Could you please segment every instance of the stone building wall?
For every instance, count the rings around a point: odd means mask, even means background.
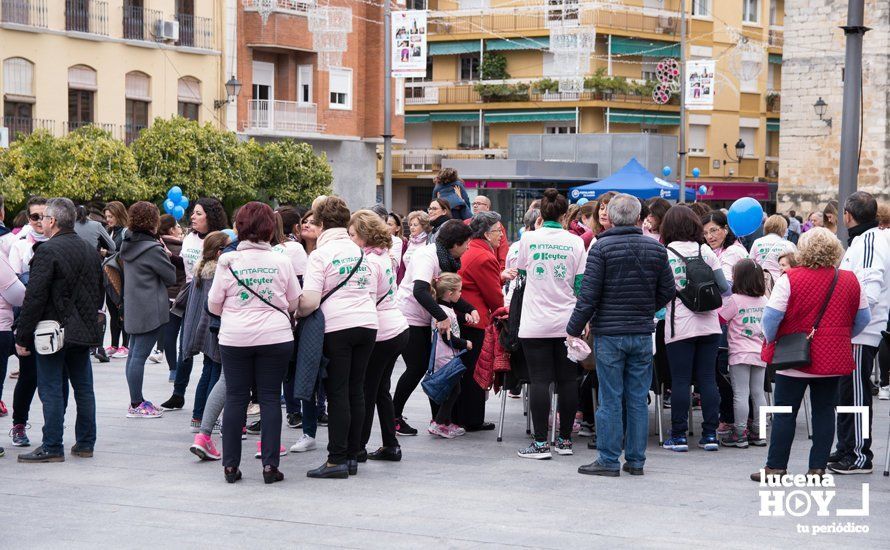
[[[778,197],[779,212],[794,208],[804,213],[822,208],[828,200],[837,199],[842,118],[843,76],[845,37],[840,27],[846,23],[847,2],[828,0],[785,0],[785,6],[780,145],[780,171]],[[858,188],[879,195],[879,200],[890,200],[890,152],[890,122],[888,100],[890,82],[890,0],[866,0],[866,26],[873,28],[865,36],[863,62],[863,135]],[[829,127],[816,116],[813,106],[820,96],[828,103],[826,117],[832,118],[833,126]]]

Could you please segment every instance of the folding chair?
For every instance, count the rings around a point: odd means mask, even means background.
[[[886,477],[890,476],[890,430],[888,430],[888,438],[886,448],[885,462],[885,466],[883,474]]]
[[[549,440],[552,445],[556,445],[557,419],[558,403],[559,395],[556,389],[556,384],[551,382],[550,389],[551,406],[550,417],[552,419]]]
[[[808,439],[812,440],[812,431],[810,423],[810,391],[808,386],[803,397],[804,414],[805,418]]]
[[[502,442],[504,426],[505,410],[508,390],[506,386],[507,382],[507,372],[502,372],[501,397],[500,416],[498,426],[497,442]]]

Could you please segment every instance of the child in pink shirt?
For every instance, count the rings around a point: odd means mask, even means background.
[[[766,404],[764,385],[766,366],[761,359],[763,340],[761,321],[764,309],[767,303],[763,269],[750,259],[742,259],[734,266],[732,296],[725,299],[719,313],[720,318],[727,323],[729,351],[729,371],[733,394],[733,404],[736,423],[735,431],[723,436],[720,441],[722,446],[746,448],[750,445],[765,446],[767,441],[761,437],[761,428],[758,424],[757,410]],[[754,404],[754,423],[752,432],[747,432],[748,406],[749,396]]]

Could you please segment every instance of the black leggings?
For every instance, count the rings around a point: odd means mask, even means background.
[[[530,380],[529,406],[531,411],[536,442],[546,442],[550,404],[549,385],[555,383],[558,398],[559,420],[559,435],[565,439],[571,439],[573,425],[578,402],[577,373],[577,365],[568,359],[564,338],[522,338],[521,343],[529,368]]]
[[[444,425],[448,425],[452,423],[452,411],[462,393],[462,387],[459,381],[454,386],[450,395],[439,407],[434,419],[437,424]]]
[[[281,436],[281,408],[280,404],[281,386],[295,345],[291,342],[247,347],[219,345],[226,385],[225,407],[223,414],[223,467],[238,467],[241,459],[242,429],[246,423],[246,414],[252,385],[256,384],[260,403],[261,423],[262,465],[278,468]]]
[[[32,348],[28,349],[32,352],[28,356],[19,356],[19,376],[14,390],[12,420],[14,425],[28,423],[30,408],[37,389],[37,370],[35,353]],[[66,403],[67,399],[68,385],[67,380],[63,387]]]
[[[399,446],[395,433],[393,401],[390,393],[391,379],[394,366],[399,356],[407,345],[409,337],[407,329],[397,336],[386,341],[376,342],[368,363],[364,387],[365,413],[363,423],[361,445],[363,449],[369,441],[374,418],[374,409],[376,404],[379,420],[383,446],[390,447],[395,447]]]
[[[106,299],[110,323],[111,341],[111,346],[116,348],[120,345],[124,347],[128,347],[129,340],[129,336],[124,330],[122,316],[117,306],[109,299]]]
[[[408,344],[402,353],[406,365],[406,369],[398,381],[393,400],[395,417],[398,418],[402,416],[405,405],[411,395],[421,381],[429,366],[432,337],[432,326],[409,326],[409,337]]]
[[[345,464],[348,459],[355,459],[360,451],[365,414],[364,395],[365,372],[375,343],[376,330],[360,327],[327,333],[324,337],[324,355],[328,359],[327,376],[324,381],[328,399],[329,434],[328,459],[329,464]]]
[[[462,337],[472,342],[473,349],[465,352],[461,359],[466,368],[459,382],[460,390],[460,396],[456,401],[453,415],[455,424],[466,427],[476,427],[482,425],[485,420],[485,408],[487,391],[483,390],[474,379],[474,375],[476,364],[480,355],[485,334],[484,330],[461,325],[460,329]]]

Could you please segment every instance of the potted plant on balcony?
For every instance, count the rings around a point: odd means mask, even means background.
[[[539,94],[556,93],[559,91],[559,82],[560,81],[548,78],[545,78],[534,82],[531,87],[532,91]]]
[[[767,111],[774,112],[778,108],[780,101],[781,96],[781,92],[774,90],[769,90],[766,96],[766,101]]]

